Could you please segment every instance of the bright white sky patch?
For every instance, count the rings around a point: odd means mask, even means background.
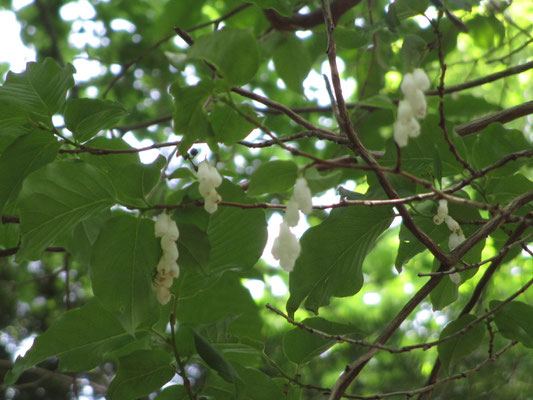
[[[277,297],[280,296],[284,296],[288,293],[288,289],[284,281],[279,276],[275,275],[276,276],[271,276],[266,278],[267,282],[270,286],[272,295]]]
[[[0,62],[6,62],[10,64],[11,71],[19,73],[25,70],[27,62],[36,60],[36,55],[35,51],[25,46],[20,37],[21,28],[14,13],[9,11],[0,11],[0,35],[3,39],[0,42]]]
[[[102,66],[99,61],[95,60],[91,60],[83,58],[75,58],[72,63],[76,70],[74,77],[76,83],[87,81],[100,75],[105,73],[105,67]]]
[[[373,292],[368,292],[370,293],[365,293],[363,296],[363,302],[368,305],[376,305],[380,303],[381,301],[381,296],[379,293]]]
[[[127,132],[123,137],[124,141],[134,148],[138,148],[147,147],[155,143],[149,139],[144,139],[140,141],[136,138],[132,132]],[[139,153],[140,160],[144,164],[151,164],[156,160],[160,153],[158,149],[150,149],[152,150],[143,151]]]
[[[61,7],[59,11],[61,18],[65,21],[73,21],[79,19],[88,20],[94,18],[96,15],[96,11],[92,5],[86,0],[81,0],[70,2]]]
[[[33,335],[29,336],[22,340],[16,351],[13,355],[13,360],[16,360],[19,356],[23,358],[27,351],[31,348],[36,337],[36,334],[31,334]]]
[[[117,18],[117,19],[112,20],[110,24],[112,30],[117,31],[125,31],[129,33],[131,33],[135,32],[136,28],[134,24],[124,19]]]
[[[255,279],[249,279],[251,280],[246,280],[243,284],[249,291],[253,299],[260,299],[262,298],[264,294],[265,284],[263,281]]]

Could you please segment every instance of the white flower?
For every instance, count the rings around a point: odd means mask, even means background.
[[[401,147],[405,147],[407,144],[409,135],[407,126],[399,121],[394,122],[394,139],[398,146]]]
[[[401,83],[400,88],[405,97],[406,96],[418,89],[418,87],[415,81],[413,74],[409,73],[408,73],[406,74],[405,74]]]
[[[289,225],[287,226],[293,227],[297,225],[299,220],[299,211],[298,204],[295,200],[291,198],[287,204],[286,207],[284,217],[284,221]]]
[[[409,103],[413,111],[414,116],[419,119],[425,118],[427,108],[427,104],[425,96],[423,92],[419,89],[415,89],[414,91],[405,94],[406,99]]]
[[[283,222],[280,226],[280,231],[279,235],[275,240],[272,247],[272,254],[274,258],[280,261],[280,266],[288,272],[292,272],[296,260],[300,254],[301,248],[297,238],[290,230],[286,222]]]
[[[448,216],[446,216],[444,220],[447,225],[449,230],[457,233],[461,232],[461,230],[460,226],[452,217]]]
[[[305,214],[309,214],[312,210],[312,196],[306,180],[302,176],[296,180],[294,188],[292,197],[297,203],[300,210]]]
[[[204,209],[209,213],[213,213],[217,210],[218,204],[221,200],[221,197],[214,188],[218,187],[222,183],[222,179],[216,168],[210,165],[207,161],[203,161],[198,166],[198,171],[197,175],[199,182],[199,192],[204,199]]]
[[[398,121],[401,121],[406,122],[414,118],[414,114],[411,106],[409,102],[405,100],[401,100],[399,103],[398,108]]]
[[[458,285],[461,283],[461,278],[460,274],[456,272],[449,275],[450,280],[455,284]]]
[[[153,285],[152,284],[152,289],[156,294],[157,300],[158,300],[160,304],[164,305],[168,303],[171,297],[171,293],[169,289],[169,288],[163,286]]]
[[[457,247],[463,242],[465,241],[465,237],[462,231],[458,232],[454,232],[450,235],[448,245],[450,250],[452,251]]]
[[[177,245],[175,241],[169,236],[166,235],[161,238],[161,247],[163,251],[163,256],[166,258],[174,261],[177,260],[179,255]]]
[[[433,222],[437,225],[443,224],[442,223],[444,220],[445,219],[438,215],[435,215],[433,218]]]
[[[443,199],[440,199],[438,203],[437,215],[441,218],[444,219],[448,214],[448,209],[447,200]]]
[[[428,77],[424,70],[419,68],[420,69],[415,69],[413,72],[413,77],[416,87],[421,90],[424,91],[428,90],[430,86],[430,82]]]

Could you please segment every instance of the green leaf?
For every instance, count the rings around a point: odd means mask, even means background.
[[[227,333],[237,337],[245,337],[258,340],[261,340],[261,333],[262,321],[259,315],[259,311],[248,290],[241,285],[239,276],[232,272],[226,272],[216,283],[209,286],[207,281],[203,291],[199,291],[196,296],[183,299],[180,298],[177,314],[178,321],[184,324],[189,324],[194,326],[210,324],[220,320],[229,319],[230,321]]]
[[[273,55],[273,60],[276,71],[288,88],[298,93],[303,93],[303,81],[307,76],[312,65],[313,60],[311,59],[310,54],[303,41],[292,35],[288,37],[278,46]]]
[[[245,138],[255,127],[255,125],[248,121],[242,116],[232,107],[223,103],[217,103],[214,108],[209,117],[210,122],[217,141],[229,146]],[[252,114],[247,110],[243,108],[239,110],[245,114]]]
[[[184,168],[178,168],[172,172],[172,173],[169,178],[172,179],[186,179],[195,178],[195,175],[190,169],[182,167]]]
[[[323,337],[318,334],[314,334],[297,327],[287,332],[283,336],[283,350],[286,356],[293,362],[297,364],[305,364],[321,354],[336,343],[338,343],[334,340],[329,340]],[[301,323],[309,327],[331,335],[345,335],[348,337],[360,339],[364,336],[360,329],[353,325],[342,324],[324,319],[319,317],[305,319]]]
[[[230,84],[237,85],[242,85],[248,83],[254,76],[259,66],[259,48],[256,40],[250,32],[227,27],[211,34],[199,37],[189,51],[190,58],[202,58],[214,64],[217,68],[217,72],[221,74]]]
[[[487,16],[477,15],[473,18],[468,20],[466,24],[469,30],[469,34],[473,39],[476,45],[488,50],[489,49],[500,46],[505,36],[505,28],[501,22],[495,16]]]
[[[178,241],[179,258],[178,262],[180,267],[191,271],[207,271],[209,261],[210,249],[209,239],[206,233],[195,226],[191,224],[178,224],[178,227],[180,234]]]
[[[24,182],[20,197],[22,242],[20,250],[17,254],[17,259],[24,259],[35,260],[39,259],[44,248],[51,244],[60,233],[66,232],[79,222],[112,206],[114,197],[113,188],[107,177],[97,169],[81,161],[56,161],[32,173]]]
[[[26,70],[19,74],[9,72],[7,76],[4,84],[0,89],[0,101],[12,104],[32,113],[43,116],[50,117],[59,111],[65,100],[65,96],[67,91],[74,86],[73,74],[75,70],[73,66],[69,63],[62,69],[53,58],[47,58],[42,62],[37,63],[33,62],[27,63]]]
[[[403,63],[403,67],[405,72],[409,72],[416,68],[420,66],[428,50],[426,42],[419,36],[411,34],[407,34],[404,39],[401,52]]]
[[[228,382],[233,383],[240,378],[235,370],[228,361],[224,358],[222,354],[204,338],[196,332],[194,332],[194,342],[199,355],[207,364],[211,368],[215,370],[222,378]]]
[[[118,200],[131,206],[144,207],[148,204],[147,196],[158,183],[161,175],[161,171],[166,163],[165,157],[160,156],[151,164],[142,164],[138,162],[134,164],[124,164],[112,171],[108,171],[108,176],[112,181],[116,191],[117,200]]]
[[[485,193],[491,204],[507,204],[520,195],[533,189],[533,181],[532,181],[519,173],[514,175],[497,178],[492,178],[488,181]],[[533,205],[525,205],[523,209],[531,208]]]
[[[151,350],[140,350],[120,359],[117,372],[109,387],[106,397],[111,400],[118,399],[122,400],[137,399],[140,397],[146,396],[160,388],[172,378],[175,373],[174,367],[170,365],[172,357],[170,352],[160,349],[155,349]]]
[[[315,168],[306,168],[304,171],[304,176],[307,182],[312,195],[316,195],[336,186],[342,178],[342,171],[336,170],[328,172],[320,172]]]
[[[533,348],[533,306],[519,301],[512,301],[495,314],[494,320],[501,335],[509,339],[518,341],[527,348]],[[494,300],[490,302],[490,308],[493,309],[500,305],[503,302]]]
[[[305,308],[316,313],[320,307],[329,304],[330,296],[343,297],[353,295],[361,289],[363,282],[362,264],[365,258],[382,232],[390,225],[393,215],[391,208],[387,207],[381,207],[367,208],[354,206],[346,208],[338,208],[333,210],[325,221],[319,225],[308,229],[301,239],[302,252],[296,262],[294,270],[290,276],[290,297],[287,304],[287,312],[292,316],[306,297]]]
[[[465,333],[465,334],[438,345],[438,349],[439,357],[446,371],[450,371],[450,366],[457,362],[458,360],[471,353],[481,344],[485,331],[483,324],[477,324],[477,325]],[[461,330],[477,318],[473,315],[467,314],[462,316],[458,319],[448,324],[441,333],[439,339],[449,336]]]
[[[155,398],[155,400],[190,400],[188,393],[183,385],[173,385],[167,387],[158,394]]]
[[[261,165],[254,171],[250,179],[247,193],[251,196],[256,196],[267,193],[272,193],[283,192],[293,187],[296,181],[298,169],[296,165],[293,161],[286,161],[278,160],[276,161],[271,161]]]
[[[113,128],[126,114],[126,110],[118,103],[107,100],[89,99],[85,98],[83,99],[73,99],[67,102],[64,115],[66,126],[73,134],[75,139],[81,142],[85,142],[93,137],[101,130]]]
[[[476,135],[474,139],[472,155],[475,165],[479,169],[486,167],[500,160],[509,154],[531,149],[531,145],[525,138],[523,133],[519,130],[513,129],[505,129],[501,123],[492,123]],[[510,162],[499,168],[490,172],[490,175],[496,177],[506,177],[511,175],[523,165],[529,162],[529,159],[521,158]]]
[[[216,212],[210,216],[207,231],[211,248],[209,267],[209,272],[215,274],[229,269],[238,268],[247,269],[252,267],[260,258],[267,240],[267,225],[264,211],[260,209],[242,209],[234,207],[220,206]],[[249,201],[238,186],[232,184],[225,180],[218,189],[224,201],[248,203]]]
[[[211,128],[203,108],[205,101],[212,91],[212,83],[200,81],[196,86],[191,86],[181,87],[176,83],[171,86],[170,91],[174,98],[175,110],[173,114],[174,128],[175,134],[184,135],[179,147],[179,154],[184,155],[192,144],[199,139],[204,139],[211,135]]]
[[[281,0],[251,0],[251,2],[262,8],[267,10],[269,9],[273,9],[283,16],[288,17],[292,16],[292,5],[293,1]]]
[[[82,371],[89,370],[100,364],[106,359],[105,355],[110,351],[132,342],[134,338],[125,331],[116,317],[102,307],[94,298],[82,307],[65,312],[53,323],[47,331],[36,338],[32,347],[23,358],[19,357],[11,371],[6,375],[4,383],[10,385],[15,383],[22,372],[52,356],[57,356],[60,360],[60,369],[68,371]]]
[[[371,43],[372,39],[373,29],[366,29],[355,26],[349,28],[338,26],[334,32],[334,36],[336,44],[341,48],[350,49],[357,49],[367,45]]]
[[[61,144],[50,134],[46,134],[40,131],[35,131],[19,137],[12,142],[4,151],[0,156],[0,197],[0,213],[7,202],[16,198],[24,180],[30,173],[53,161],[57,154]]]
[[[107,221],[94,244],[90,267],[90,273],[94,294],[105,308],[121,313],[121,321],[127,331],[133,333],[138,325],[155,322],[159,315],[159,307],[152,289],[152,273],[159,260],[161,253],[159,241],[154,235],[154,222],[148,219],[136,218],[130,215],[120,215]]]

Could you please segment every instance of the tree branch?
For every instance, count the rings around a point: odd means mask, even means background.
[[[286,17],[282,16],[272,9],[264,10],[265,15],[274,29],[279,30],[288,31],[307,30],[322,24],[324,23],[324,15],[322,9],[318,9],[308,14],[296,14],[290,17]],[[355,6],[359,4],[361,0],[335,0],[331,5],[331,11],[334,24],[336,24],[342,15]]]
[[[475,120],[456,126],[455,131],[461,136],[466,136],[481,131],[490,124],[494,122],[498,122],[503,124],[533,113],[533,101],[530,101],[492,114],[490,114]]]

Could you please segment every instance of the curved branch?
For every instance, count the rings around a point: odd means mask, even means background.
[[[456,126],[455,131],[461,136],[466,136],[481,131],[490,124],[494,122],[499,122],[503,124],[533,113],[533,100],[525,103],[485,116],[481,118]]]
[[[324,23],[324,15],[322,9],[318,9],[308,14],[296,14],[290,17],[286,17],[282,16],[272,9],[264,10],[265,15],[272,27],[277,30],[290,31],[307,30]],[[361,2],[361,0],[335,0],[331,5],[331,11],[334,24],[336,24],[342,15]]]

